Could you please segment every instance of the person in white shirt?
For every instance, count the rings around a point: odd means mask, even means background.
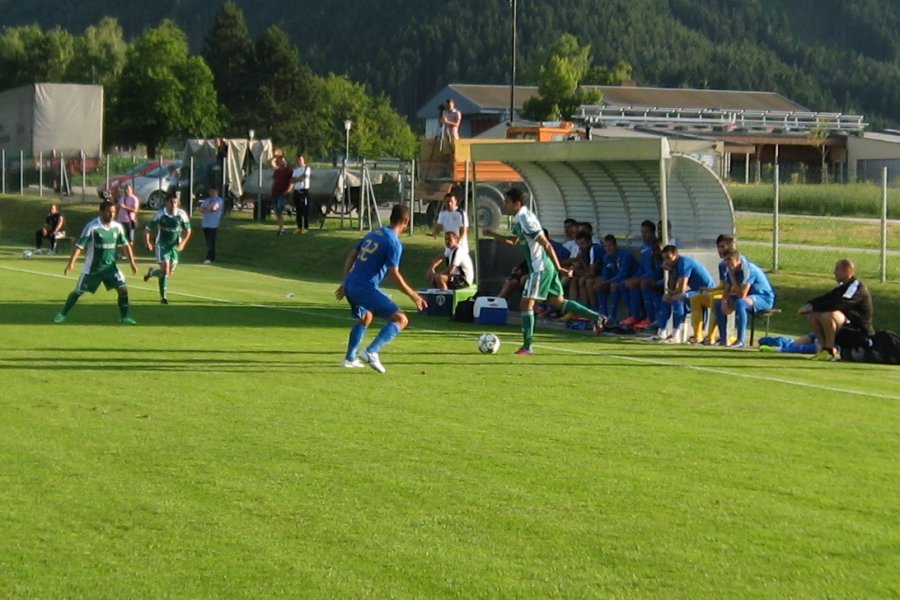
[[[444,198],[444,207],[439,214],[431,234],[434,238],[442,231],[445,233],[452,232],[458,235],[460,247],[469,253],[468,238],[469,223],[468,217],[464,211],[460,209],[456,196],[452,193],[447,193]]]
[[[304,155],[300,154],[297,158],[297,167],[294,168],[291,181],[294,185],[293,192],[293,201],[296,212],[297,233],[304,234],[309,231],[309,192],[311,176],[311,169],[306,163]]]
[[[445,235],[446,252],[434,260],[426,276],[428,287],[454,290],[468,287],[474,283],[474,264],[468,252],[461,247],[458,234],[448,231]],[[442,264],[446,265],[443,270],[438,270]]]
[[[218,194],[217,188],[211,187],[208,191],[208,197],[201,202],[199,208],[202,215],[201,225],[204,235],[207,247],[207,254],[203,264],[213,264],[216,260],[216,249],[217,233],[224,210],[224,201]]]

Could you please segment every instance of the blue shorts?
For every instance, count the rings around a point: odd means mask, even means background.
[[[753,303],[752,311],[755,312],[770,310],[774,307],[775,301],[774,295],[760,295],[752,294],[748,296],[752,299]]]
[[[279,215],[283,214],[286,208],[289,199],[287,195],[281,195],[276,197],[275,202],[275,214]]]
[[[399,306],[391,300],[389,296],[380,289],[376,287],[362,287],[364,288],[345,289],[346,297],[350,305],[352,314],[358,319],[363,317],[366,312],[370,312],[379,317],[383,318],[387,318],[400,311]]]

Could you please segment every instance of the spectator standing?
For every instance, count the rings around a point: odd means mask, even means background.
[[[283,155],[278,155],[272,161],[275,166],[270,194],[274,204],[278,228],[276,235],[282,235],[285,233],[284,228],[284,213],[293,188],[292,178],[293,176],[293,170],[287,166],[287,162]]]
[[[442,113],[441,118],[442,129],[443,129],[442,135],[446,135],[450,141],[452,147],[459,138],[459,131],[462,120],[462,114],[457,108],[454,99],[450,98],[445,101],[445,108]]]
[[[296,212],[296,218],[297,228],[296,233],[305,234],[309,232],[309,192],[311,177],[311,169],[306,163],[304,155],[300,154],[297,158],[297,166],[293,169],[291,182],[293,183],[293,201]]]
[[[140,201],[135,194],[133,185],[126,183],[124,195],[118,199],[117,214],[117,221],[123,226],[126,236],[130,243],[134,244],[134,233],[138,223],[138,216],[140,208]]]
[[[202,214],[201,225],[205,238],[207,249],[207,254],[203,264],[213,264],[216,260],[216,249],[217,233],[221,220],[224,209],[224,200],[218,195],[218,191],[214,186],[208,189],[208,197],[201,202],[199,208]]]
[[[798,313],[808,317],[814,336],[821,342],[821,349],[813,359],[824,361],[835,361],[838,355],[834,346],[858,347],[867,345],[868,337],[875,333],[872,324],[873,306],[870,292],[862,282],[856,278],[855,265],[850,259],[837,260],[834,270],[834,278],[839,285],[826,294],[810,300],[799,309]]]
[[[439,232],[443,231],[443,233],[451,232],[456,233],[459,239],[459,245],[467,253],[469,252],[468,241],[469,220],[464,210],[459,207],[458,200],[454,193],[447,193],[444,197],[444,205],[438,216],[431,233],[432,237],[437,237]]]
[[[39,251],[42,247],[44,238],[49,240],[49,254],[55,254],[57,237],[64,235],[65,218],[60,211],[58,204],[54,203],[49,205],[48,212],[40,229],[36,231],[35,240],[35,246]]]

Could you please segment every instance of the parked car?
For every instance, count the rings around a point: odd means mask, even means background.
[[[170,166],[175,166],[176,169],[180,169],[181,161],[173,161],[166,165],[156,167],[142,176],[134,178],[134,189],[135,193],[145,207],[152,210],[157,210],[163,207],[168,184],[166,180]],[[125,184],[130,183],[130,179],[122,184],[122,191]]]
[[[98,188],[99,192],[109,191],[114,199],[118,199],[120,192],[124,190],[125,185],[129,183],[134,178],[147,175],[147,174],[160,166],[166,166],[173,163],[173,160],[164,159],[161,161],[157,160],[140,162],[136,164],[129,169],[128,173],[112,176],[109,178],[109,185],[104,181]]]

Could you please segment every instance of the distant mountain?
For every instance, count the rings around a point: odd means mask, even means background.
[[[592,47],[595,65],[612,65],[622,59],[634,66],[634,78],[640,85],[729,89],[752,89],[778,92],[814,110],[863,113],[875,125],[900,126],[900,2],[889,0],[609,0],[522,0],[518,1],[519,82],[537,51],[568,31]],[[300,50],[302,60],[319,73],[343,73],[389,95],[400,112],[411,116],[427,98],[448,82],[509,83],[510,2],[499,0],[322,0],[266,1],[236,0],[254,37],[273,24],[285,30]],[[58,25],[76,34],[106,15],[117,17],[129,38],[167,17],[174,19],[188,35],[193,48],[198,52],[220,3],[207,0],[169,0],[148,4],[134,0],[82,0],[76,3],[59,3],[49,12],[43,3],[0,0],[0,19],[5,26],[37,23],[45,29]]]

